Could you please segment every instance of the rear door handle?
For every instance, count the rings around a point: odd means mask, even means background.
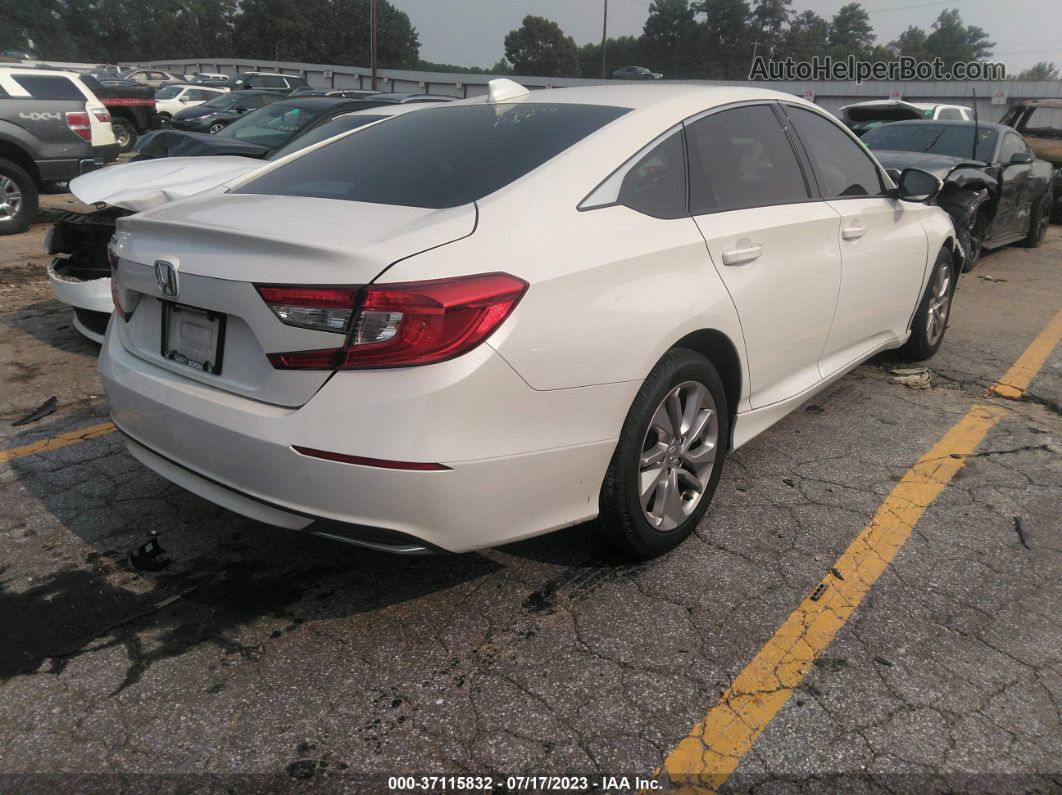
[[[761,245],[753,243],[747,240],[740,240],[736,247],[726,250],[722,252],[722,258],[723,264],[728,266],[739,265],[754,261],[762,255],[763,249]]]
[[[867,227],[857,220],[842,229],[842,238],[845,240],[852,240],[861,238],[868,232]]]

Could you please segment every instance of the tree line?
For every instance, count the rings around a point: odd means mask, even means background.
[[[957,9],[945,8],[928,30],[911,25],[891,42],[878,42],[866,10],[857,2],[848,3],[829,19],[809,10],[795,11],[792,0],[652,0],[641,35],[608,38],[603,59],[601,43],[579,45],[552,20],[530,15],[503,39],[505,57],[489,68],[432,63],[419,59],[420,39],[408,16],[386,0],[378,0],[378,62],[381,67],[526,75],[599,77],[625,65],[643,65],[674,79],[746,79],[754,54],[773,59],[809,60],[816,54],[881,61],[907,55],[924,61],[938,57],[946,64],[990,58],[995,44],[981,27],[966,24]],[[0,0],[0,50],[31,45],[43,59],[102,63],[193,58],[237,58],[333,64],[368,65],[370,0],[151,0]],[[1015,76],[1020,79],[1056,79],[1059,75],[1053,64],[1042,63]]]
[[[846,4],[829,20],[810,10],[795,11],[792,0],[653,0],[641,35],[610,38],[605,42],[604,68],[606,75],[622,65],[643,65],[672,78],[699,79],[747,79],[754,54],[778,61],[789,57],[803,62],[818,54],[885,62],[904,55],[923,60],[939,57],[946,65],[990,58],[995,44],[981,27],[966,24],[957,9],[944,9],[928,31],[911,25],[895,41],[879,43],[866,10],[857,2]],[[505,38],[506,57],[515,73],[591,77],[602,76],[601,43],[578,46],[555,22],[531,15]]]

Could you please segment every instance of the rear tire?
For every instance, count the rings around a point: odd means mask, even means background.
[[[936,260],[921,302],[912,322],[912,331],[909,339],[897,352],[900,357],[910,361],[922,361],[932,357],[938,350],[943,340],[950,317],[956,283],[956,270],[951,252],[947,248],[942,248]]]
[[[118,118],[112,120],[112,127],[116,141],[120,147],[120,151],[124,153],[132,150],[138,139],[138,134],[132,124],[128,120]]]
[[[600,492],[598,525],[605,538],[624,555],[636,559],[651,559],[673,549],[689,536],[708,509],[720,477],[729,436],[729,414],[723,382],[710,360],[692,350],[676,348],[664,355],[643,383],[628,413]]]
[[[37,211],[39,201],[38,190],[33,179],[22,167],[7,159],[0,159],[0,235],[17,234],[27,229]]]
[[[1039,199],[1034,202],[1030,216],[1030,227],[1024,243],[1027,248],[1037,248],[1044,242],[1050,223],[1050,216],[1052,207],[1050,192],[1047,192]]]

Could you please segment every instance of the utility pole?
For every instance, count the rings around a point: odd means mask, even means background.
[[[373,91],[377,90],[378,83],[377,66],[377,0],[371,0],[370,6],[371,14],[370,37],[371,82],[371,87]]]
[[[603,24],[601,50],[601,75],[602,79],[606,79],[606,59],[607,31],[607,16],[608,0],[604,0]]]

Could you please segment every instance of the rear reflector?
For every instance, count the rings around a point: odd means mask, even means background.
[[[436,463],[407,462],[387,460],[356,456],[298,446],[292,446],[293,450],[303,455],[338,462],[380,468],[419,471],[449,471],[450,467]]]
[[[498,328],[510,314],[528,288],[527,282],[503,272],[428,281],[375,285],[365,288],[355,314],[356,289],[349,288],[350,297],[341,301],[335,296],[337,306],[341,304],[347,322],[353,316],[353,328],[346,345],[335,348],[269,354],[270,361],[277,369],[354,369],[417,366],[453,358],[474,348]],[[289,306],[311,307],[307,299],[287,295],[298,292],[335,294],[344,291],[334,288],[258,287],[263,297],[282,321],[294,325],[303,325],[309,315],[305,312],[295,315]],[[330,331],[317,325],[306,326]],[[285,316],[277,309],[284,306]]]
[[[89,116],[87,112],[71,111],[65,114],[67,125],[73,132],[86,141],[91,142],[91,129]]]
[[[104,108],[99,108],[92,111],[94,116],[99,122],[108,124],[111,123],[111,114]]]

